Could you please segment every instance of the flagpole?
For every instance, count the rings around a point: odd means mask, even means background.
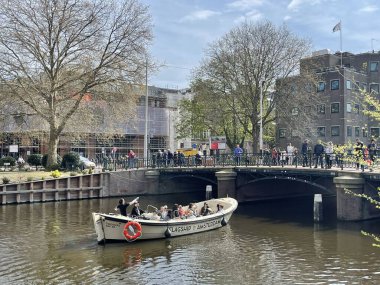
[[[342,56],[343,51],[342,48],[342,25],[340,20],[339,24],[340,22],[340,30],[339,28],[340,34],[340,43],[341,59],[341,68],[343,68],[343,64],[342,61],[343,63]]]

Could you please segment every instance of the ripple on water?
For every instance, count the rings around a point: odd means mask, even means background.
[[[1,223],[0,242],[0,284],[20,284],[24,280],[30,280],[33,284],[158,284],[169,282],[175,284],[256,284],[264,285],[285,284],[380,284],[379,255],[360,235],[360,230],[344,230],[316,227],[312,224],[290,221],[279,216],[274,219],[261,217],[260,209],[251,212],[248,206],[243,206],[246,210],[233,216],[229,225],[217,230],[191,236],[129,244],[108,244],[104,246],[97,245],[90,215],[91,210],[108,211],[113,208],[116,201],[104,199],[30,205],[7,206],[0,211],[0,220],[8,222]],[[275,211],[281,211],[281,205],[275,207]]]

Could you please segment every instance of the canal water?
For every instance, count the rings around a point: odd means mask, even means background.
[[[313,198],[305,198],[240,204],[237,210],[226,227],[209,232],[164,240],[98,245],[91,220],[91,211],[112,212],[119,199],[103,199],[0,206],[0,284],[218,284],[380,284],[380,249],[373,247],[371,239],[362,235],[361,230],[379,233],[380,220],[352,223],[337,222],[334,214],[335,210],[333,198],[324,200],[325,222],[320,224],[313,224]],[[204,198],[181,194],[177,196],[148,196],[140,197],[140,205],[171,205],[175,202],[186,203]]]

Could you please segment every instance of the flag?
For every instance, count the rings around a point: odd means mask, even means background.
[[[336,24],[333,29],[333,32],[340,31],[341,29],[341,22],[340,22]]]

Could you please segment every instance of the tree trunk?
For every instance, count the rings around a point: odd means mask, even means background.
[[[55,128],[51,127],[50,129],[49,138],[48,153],[47,168],[48,168],[52,165],[56,164],[57,162],[57,151],[58,147],[59,137]]]

